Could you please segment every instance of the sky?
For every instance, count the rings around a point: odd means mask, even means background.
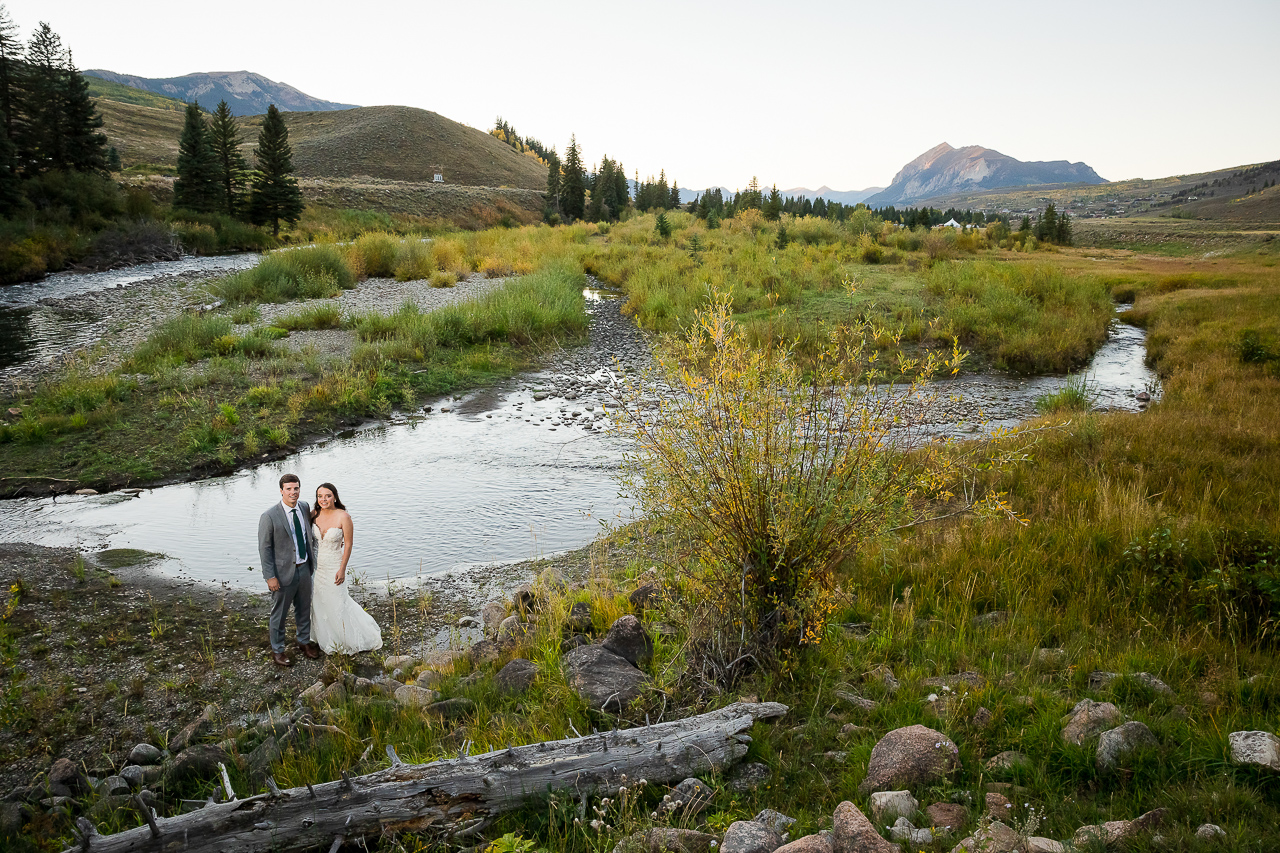
[[[193,72],[250,70],[327,100],[364,105],[396,104],[424,108],[486,131],[499,114],[523,134],[563,151],[574,134],[589,165],[605,154],[644,177],[664,171],[684,188],[743,187],[755,175],[763,186],[856,189],[887,185],[903,165],[939,143],[986,146],[1018,159],[1083,161],[1108,180],[1163,177],[1280,159],[1279,65],[1280,0],[1117,0],[1038,4],[876,0],[761,2],[502,2],[222,0],[215,4],[73,0],[5,0],[25,39],[40,20],[51,24],[82,69],[98,68],[147,77],[171,77]]]

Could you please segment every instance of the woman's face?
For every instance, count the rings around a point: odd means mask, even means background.
[[[323,509],[328,509],[332,507],[334,502],[334,495],[329,489],[323,488],[317,489],[317,504]]]

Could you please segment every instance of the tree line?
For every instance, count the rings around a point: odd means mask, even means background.
[[[250,171],[240,149],[242,142],[241,131],[224,99],[208,121],[197,103],[188,104],[180,138],[173,206],[201,213],[220,213],[258,225],[272,225],[273,236],[278,236],[280,222],[295,223],[304,209],[301,192],[295,179],[287,128],[280,112],[274,104],[270,104],[254,150],[256,168]]]
[[[43,207],[60,200],[51,198],[51,189],[59,182],[43,180],[46,175],[67,173],[105,177],[108,166],[107,137],[100,131],[103,121],[88,93],[88,83],[77,70],[71,52],[47,23],[41,22],[25,44],[17,37],[17,28],[4,5],[0,5],[0,215],[11,218],[25,209]]]

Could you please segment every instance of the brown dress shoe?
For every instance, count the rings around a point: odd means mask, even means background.
[[[272,658],[273,662],[278,665],[284,667],[291,667],[293,664],[292,660],[282,652],[272,652]]]
[[[306,644],[300,644],[300,648],[307,658],[312,659],[319,659],[321,651],[317,643],[313,642],[310,642]]]

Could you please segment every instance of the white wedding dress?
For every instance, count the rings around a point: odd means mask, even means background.
[[[378,649],[382,646],[381,631],[376,622],[348,593],[349,577],[340,585],[335,583],[344,547],[343,529],[338,526],[331,528],[322,535],[318,527],[313,524],[316,544],[317,567],[313,579],[311,618],[312,636],[325,653],[351,654]]]

